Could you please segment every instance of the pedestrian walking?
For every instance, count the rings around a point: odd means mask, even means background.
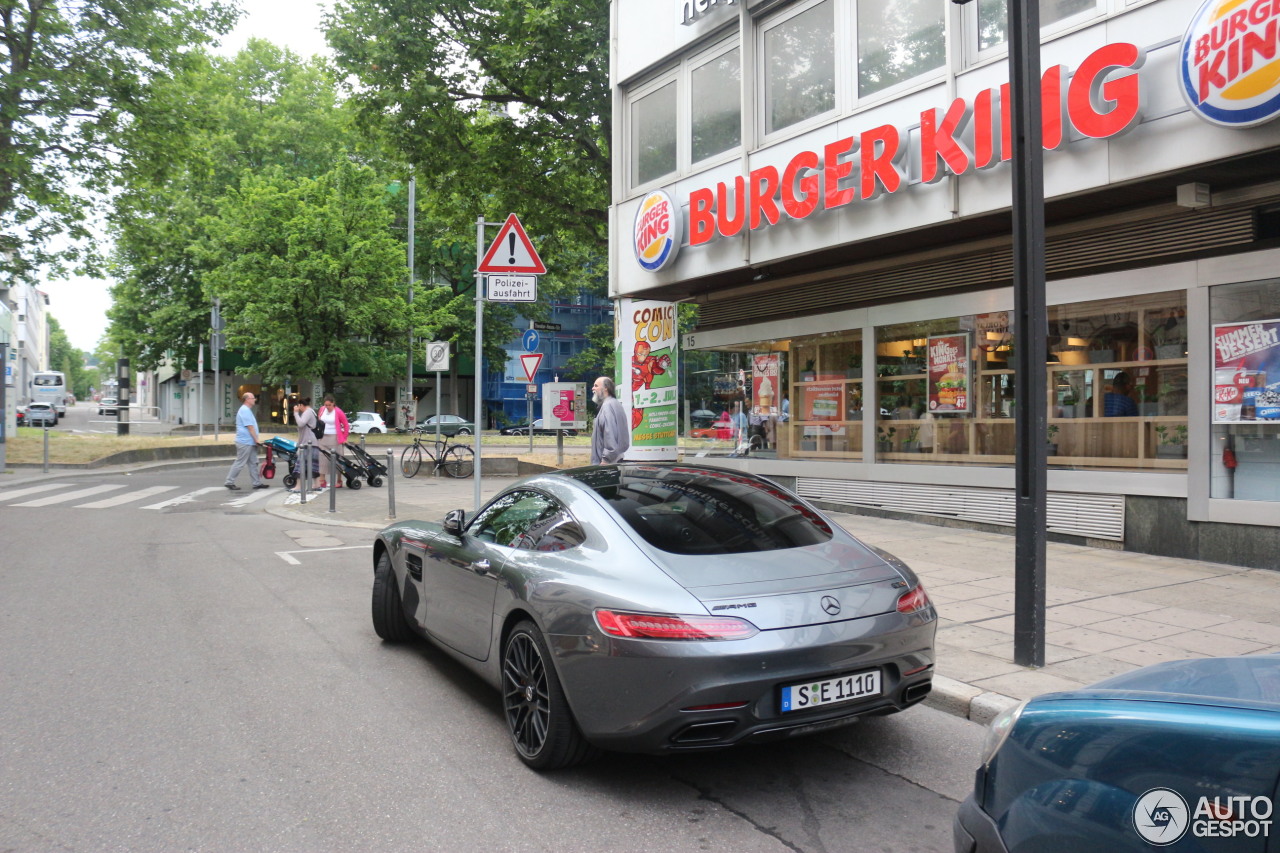
[[[319,446],[337,454],[341,454],[350,432],[349,422],[344,412],[337,407],[332,394],[326,394],[318,415],[319,419],[325,423],[324,431],[318,442]],[[320,485],[322,488],[327,484],[323,470],[320,476]],[[342,481],[340,476],[336,478],[335,487],[342,488]]]
[[[616,397],[615,383],[609,377],[600,376],[592,385],[593,399],[599,407],[593,429],[591,445],[591,464],[609,464],[621,461],[631,444],[630,425],[624,406]]]
[[[251,392],[245,392],[242,396],[242,405],[236,415],[236,459],[227,475],[224,485],[228,490],[241,490],[236,481],[241,471],[247,466],[250,474],[251,485],[253,489],[264,489],[270,486],[261,480],[257,457],[257,448],[260,442],[257,422],[253,410],[257,397]]]
[[[297,452],[295,458],[295,471],[300,485],[304,478],[304,465],[310,464],[312,477],[318,477],[320,472],[319,452],[316,445],[315,429],[319,421],[315,412],[311,407],[311,398],[300,398],[295,404],[294,409],[295,423],[297,427]],[[316,488],[324,488],[323,481]],[[299,491],[297,486],[289,491]]]

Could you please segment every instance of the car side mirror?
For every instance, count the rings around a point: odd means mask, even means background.
[[[445,533],[461,538],[463,534],[463,530],[465,522],[465,512],[461,509],[455,509],[446,513],[443,524],[443,529]]]

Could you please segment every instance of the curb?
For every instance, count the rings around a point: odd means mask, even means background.
[[[969,684],[934,673],[932,690],[924,701],[925,705],[985,726],[989,724],[1000,713],[1018,704],[1020,700],[1000,694],[983,690]]]

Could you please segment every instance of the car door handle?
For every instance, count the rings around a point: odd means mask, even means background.
[[[483,559],[471,563],[469,567],[474,573],[481,575],[489,575],[490,563],[487,559]]]

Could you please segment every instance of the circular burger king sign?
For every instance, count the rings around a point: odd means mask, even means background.
[[[1234,128],[1247,128],[1269,121],[1280,113],[1280,0],[1206,0],[1193,17],[1182,41],[1179,72],[1182,94],[1192,110],[1211,123]]]
[[[647,195],[641,202],[637,211],[633,235],[635,256],[641,267],[653,273],[669,265],[679,251],[681,240],[681,219],[679,211],[668,194],[659,190]]]

